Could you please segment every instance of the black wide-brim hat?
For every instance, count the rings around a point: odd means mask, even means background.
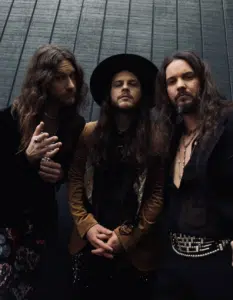
[[[110,91],[111,83],[114,75],[122,71],[128,71],[132,73],[137,77],[140,82],[142,88],[142,92],[145,97],[143,97],[149,101],[148,105],[153,108],[154,104],[155,88],[155,83],[156,77],[158,70],[156,66],[149,60],[141,56],[133,54],[126,54],[125,53],[111,56],[101,62],[94,70],[91,76],[90,83],[90,87],[91,93],[95,102],[101,106],[102,103],[106,98]]]

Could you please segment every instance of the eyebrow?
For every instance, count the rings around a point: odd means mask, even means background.
[[[57,70],[57,74],[62,75],[69,75],[75,73],[75,69],[73,69],[69,72],[61,71],[62,70]]]
[[[190,74],[195,75],[194,71],[189,71],[182,73],[181,77],[182,76],[189,75]],[[172,76],[166,79],[167,82],[170,78],[171,79],[178,77],[174,75],[175,76]]]
[[[136,79],[128,79],[130,80],[126,80],[129,82],[140,82]],[[115,80],[112,81],[114,82],[122,82],[125,80],[119,79]]]

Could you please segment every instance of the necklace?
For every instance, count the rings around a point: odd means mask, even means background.
[[[57,120],[57,117],[50,116],[47,112],[44,112],[44,115],[48,118],[52,120]]]
[[[179,178],[181,179],[183,175],[184,170],[186,163],[186,153],[187,149],[194,140],[198,136],[197,132],[197,128],[193,133],[193,137],[185,144],[185,136],[182,137],[181,146],[182,144],[184,149],[183,154],[183,158],[182,162],[180,158],[181,156],[181,147],[180,145],[178,161],[179,167]],[[190,157],[191,157],[194,150],[194,147],[193,148],[191,151]],[[195,141],[194,145],[195,147],[197,144],[197,142]],[[192,134],[188,135],[189,136]]]
[[[199,126],[196,126],[194,129],[187,131],[186,135],[189,137],[190,136],[193,134],[194,134],[199,130]]]

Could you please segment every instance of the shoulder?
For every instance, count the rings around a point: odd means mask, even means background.
[[[94,122],[90,122],[86,123],[85,128],[84,126],[83,134],[84,138],[85,138],[91,135],[96,127],[97,123],[97,121],[92,121]]]
[[[233,153],[233,138],[232,140],[233,134],[233,111],[226,111],[220,120],[219,123],[220,127],[218,128],[222,128],[222,132],[217,144],[216,145],[216,151],[217,149],[221,156],[221,157],[225,157],[229,156],[229,154]]]
[[[17,119],[16,114],[14,117],[11,110],[11,106],[9,107],[8,107],[0,109],[0,124],[1,128],[3,125],[6,130],[6,128],[11,129],[16,129],[17,127]]]
[[[233,110],[231,109],[229,110],[226,112],[225,112],[223,117],[224,119],[225,129],[225,133],[229,133],[232,134],[233,132]]]
[[[6,108],[1,108],[0,111],[0,116],[1,120],[3,119],[12,118],[11,107],[4,107]]]

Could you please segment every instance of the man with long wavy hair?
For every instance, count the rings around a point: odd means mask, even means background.
[[[0,151],[1,185],[2,196],[0,203],[0,275],[1,299],[28,299],[32,298],[35,282],[35,271],[41,256],[47,245],[55,239],[57,212],[55,193],[56,189],[66,180],[69,166],[77,140],[85,124],[84,118],[79,115],[78,110],[84,101],[86,93],[83,70],[77,63],[72,52],[53,45],[44,45],[37,50],[31,59],[22,88],[20,95],[16,98],[11,107],[6,108],[0,112],[0,129],[2,142]]]
[[[233,299],[233,273],[231,247],[231,242],[233,238],[233,187],[232,183],[233,173],[233,104],[221,97],[214,83],[207,64],[200,59],[195,53],[186,51],[176,53],[170,57],[165,58],[157,78],[157,107],[160,112],[161,118],[160,124],[166,137],[172,141],[170,170],[166,186],[165,209],[166,230],[169,235],[168,250],[163,267],[159,273],[157,286],[159,292],[154,299],[183,299],[194,299],[198,300],[211,299]]]
[[[101,107],[100,116],[98,122],[91,122],[86,125],[82,134],[74,160],[71,166],[69,180],[69,202],[75,225],[70,244],[70,251],[73,256],[73,281],[75,289],[75,296],[81,299],[91,299],[95,298],[108,299],[141,299],[150,295],[150,277],[146,272],[155,269],[158,252],[155,223],[162,207],[163,181],[162,153],[163,148],[157,128],[152,119],[151,112],[154,102],[155,81],[157,70],[153,63],[140,56],[131,54],[118,54],[108,58],[98,65],[91,76],[90,87],[94,99]]]

